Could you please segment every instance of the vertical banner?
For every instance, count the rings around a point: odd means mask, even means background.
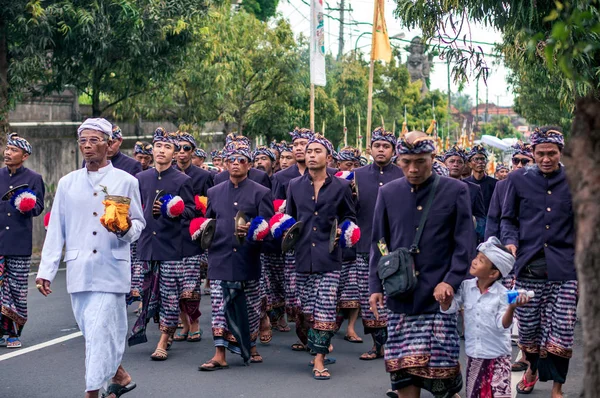
[[[375,0],[374,19],[373,23],[372,42],[371,60],[382,60],[390,63],[392,56],[390,41],[388,35],[385,19],[384,8],[384,0]]]
[[[310,46],[310,82],[315,85],[322,86],[326,85],[325,49],[325,36],[324,25],[323,0],[311,0],[311,17],[310,21],[311,25]]]

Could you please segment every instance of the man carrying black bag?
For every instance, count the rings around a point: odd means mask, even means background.
[[[474,251],[475,233],[472,220],[468,187],[461,181],[438,176],[432,170],[435,148],[433,137],[415,130],[398,141],[397,152],[405,177],[391,182],[380,188],[374,214],[369,277],[370,305],[376,316],[383,303],[384,284],[389,292],[386,305],[390,311],[388,319],[388,339],[385,349],[386,370],[390,373],[392,389],[401,397],[419,397],[421,388],[428,390],[436,397],[452,397],[462,389],[462,380],[458,361],[460,348],[456,317],[440,313],[438,303],[450,300],[466,275]],[[405,277],[398,278],[389,267],[390,263],[397,263],[397,270]],[[389,255],[381,262],[382,254]]]

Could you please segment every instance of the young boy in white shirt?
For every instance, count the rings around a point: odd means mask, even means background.
[[[507,276],[513,268],[515,259],[496,237],[491,237],[477,247],[478,254],[471,264],[470,273],[474,278],[463,281],[458,291],[453,298],[440,302],[441,312],[448,314],[457,312],[459,308],[464,308],[465,330],[465,347],[467,356],[466,393],[468,398],[511,398],[511,327],[515,308],[526,304],[529,299],[526,294],[520,294],[515,303],[509,305],[506,296],[507,289],[500,282],[502,278]]]

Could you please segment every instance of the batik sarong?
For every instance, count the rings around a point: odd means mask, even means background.
[[[339,297],[339,290],[338,292],[341,270],[321,273],[297,273],[297,286],[301,304],[301,312],[296,323],[296,332],[302,343],[307,344],[310,350],[317,353],[328,354],[331,339],[338,329],[337,314],[337,305]]]
[[[188,299],[184,298],[184,291],[186,284],[184,261],[143,261],[142,266],[142,272],[144,276],[142,295],[142,310],[133,328],[133,334],[128,341],[130,346],[146,342],[146,326],[149,320],[153,318],[159,323],[159,330],[163,333],[171,335],[176,331],[179,318],[180,310],[187,314],[192,322],[196,321],[200,315],[198,306],[184,304]]]
[[[28,277],[31,261],[31,256],[10,256],[0,257],[0,335],[20,336],[27,319],[27,305]]]
[[[285,309],[285,261],[283,255],[271,253],[261,254],[262,273],[261,274],[261,296],[263,297],[264,311],[268,314],[272,324],[275,324],[284,315]]]
[[[360,308],[360,295],[358,278],[359,280],[358,268],[355,260],[343,261],[339,286],[339,309],[355,309]]]
[[[386,370],[390,373],[392,389],[399,390],[412,385],[427,390],[437,397],[451,397],[462,389],[462,379],[459,362],[460,343],[457,327],[457,319],[456,314],[431,314],[409,315],[390,312],[388,318],[388,338],[385,348],[385,358]]]
[[[207,251],[204,251],[200,256],[200,278],[203,280],[207,279],[208,263],[208,255]]]
[[[71,300],[74,317],[85,339],[85,365],[86,391],[93,391],[98,390],[102,387],[106,388],[109,381],[115,374],[122,360],[127,336],[127,315],[125,299],[125,294],[98,292],[80,292],[71,294]]]
[[[577,317],[576,313],[578,289],[578,284],[577,280],[565,281],[552,281],[518,278],[515,284],[515,288],[533,291],[535,295],[525,306],[516,308],[516,313],[519,320],[519,345],[526,354],[527,359],[531,364],[532,371],[539,371],[539,380],[544,381],[552,380],[559,383],[565,383],[574,341],[574,329]]]
[[[511,398],[511,356],[503,356],[495,359],[480,359],[468,357],[467,360],[466,383],[466,394],[467,398]]]
[[[180,297],[180,305],[184,313],[189,314],[193,314],[190,321],[195,322],[200,316],[200,311],[199,311],[201,296],[201,289],[202,285],[200,276],[201,272],[200,263],[200,255],[186,257],[183,259],[184,271],[184,276],[181,296]]]
[[[370,300],[369,287],[369,254],[357,254],[356,265],[360,298],[361,315],[365,334],[373,333],[379,329],[387,327],[388,309],[384,304],[384,308],[378,308],[379,318],[378,320],[370,309],[369,298]]]
[[[211,291],[212,323],[213,340],[216,347],[225,347],[231,352],[241,356],[241,351],[239,343],[228,328],[225,312],[225,305],[223,291],[220,280],[210,280]],[[255,347],[260,324],[261,309],[260,290],[260,282],[258,280],[242,282],[245,294],[250,334],[250,339],[251,347]]]
[[[128,305],[136,301],[141,301],[141,293],[143,281],[142,268],[142,263],[137,257],[137,241],[130,244],[131,273],[131,288],[130,292],[126,297],[127,303]]]
[[[293,251],[288,251],[285,255],[285,267],[284,271],[285,283],[285,304],[288,321],[292,322],[296,322],[297,317],[300,312],[300,300],[297,288],[297,277],[295,265],[295,255]]]

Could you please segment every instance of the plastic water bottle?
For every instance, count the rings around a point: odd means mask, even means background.
[[[534,291],[528,291],[523,289],[513,290],[508,290],[506,293],[506,300],[508,304],[512,304],[516,303],[517,299],[518,298],[520,294],[526,294],[530,299],[534,297],[535,295]]]

